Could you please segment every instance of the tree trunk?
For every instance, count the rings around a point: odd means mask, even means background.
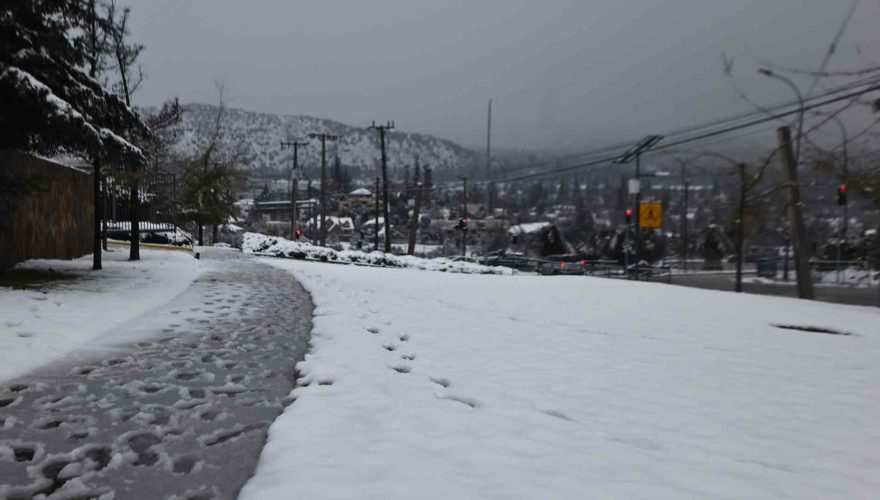
[[[100,164],[96,154],[93,158],[93,207],[94,211],[93,232],[93,270],[102,270],[102,237],[101,225],[103,217],[103,208],[100,177]]]
[[[140,260],[139,246],[140,230],[139,209],[140,205],[139,200],[139,189],[138,182],[135,178],[131,185],[131,199],[130,197],[131,211],[130,219],[131,225],[130,248],[130,254],[129,261],[135,261]]]
[[[198,228],[198,242],[199,246],[203,246],[204,244],[203,238],[204,228],[203,224],[199,223]]]
[[[212,243],[216,244],[218,242],[219,236],[219,225],[216,223],[213,224],[212,233]]]

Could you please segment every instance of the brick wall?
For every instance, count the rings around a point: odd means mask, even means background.
[[[91,253],[93,229],[92,174],[16,151],[0,151],[0,269],[5,269],[25,260],[34,259],[72,259]]]

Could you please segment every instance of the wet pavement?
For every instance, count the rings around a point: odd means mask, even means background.
[[[826,285],[816,284],[814,288],[816,300],[820,301],[852,305],[875,306],[880,305],[880,292],[877,287],[859,287]],[[735,287],[735,276],[730,274],[720,275],[686,274],[688,275],[673,275],[671,279],[672,284],[712,290],[733,291]],[[744,277],[743,288],[744,292],[756,294],[797,298],[799,294],[795,282],[783,283],[754,283],[750,281],[753,276]]]
[[[308,295],[291,277],[234,251],[208,250],[202,257],[217,262],[216,269],[203,275],[185,293],[164,306],[119,329],[140,339],[133,343],[104,342],[13,381],[0,384],[0,499],[233,499],[254,470],[270,424],[290,401],[287,397],[294,384],[294,363],[303,357],[307,347],[313,306]]]

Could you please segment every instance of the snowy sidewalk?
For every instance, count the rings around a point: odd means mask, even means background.
[[[171,302],[132,319],[128,337],[141,339],[133,344],[123,344],[118,337],[96,339],[58,361],[0,386],[0,498],[29,498],[47,494],[48,500],[80,498],[149,500],[162,498],[231,500],[253,472],[270,423],[279,415],[293,384],[293,365],[305,353],[311,322],[311,303],[305,291],[286,275],[233,251],[206,250],[203,255],[211,269]]]
[[[98,337],[110,334],[124,339],[126,331],[132,328],[126,321],[170,301],[187,289],[196,278],[206,270],[206,265],[185,252],[141,249],[141,262],[128,262],[128,250],[118,249],[103,255],[104,270],[91,272],[91,256],[72,261],[44,260],[28,261],[18,266],[16,270],[33,270],[43,274],[51,270],[64,278],[55,283],[34,289],[14,290],[0,286],[0,381],[19,375],[62,356]]]
[[[244,500],[299,497],[312,499],[511,498],[880,498],[880,363],[880,310],[661,285],[577,277],[479,276],[328,265],[276,259],[262,260],[290,272],[311,292],[316,308],[311,352],[297,368],[305,375],[294,393],[297,399],[272,426],[256,474],[241,493]],[[772,325],[834,328],[850,336],[778,328]]]

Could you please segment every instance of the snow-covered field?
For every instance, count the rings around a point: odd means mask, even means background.
[[[141,249],[141,262],[128,262],[128,249],[104,253],[103,259],[104,270],[91,272],[91,255],[74,261],[42,260],[28,261],[19,265],[17,269],[52,270],[76,278],[69,280],[63,280],[36,289],[16,290],[0,287],[0,380],[9,379],[66,354],[96,338],[113,333],[114,329],[125,331],[131,329],[124,325],[126,321],[172,300],[186,289],[206,267],[204,263],[196,260],[188,252]]]
[[[880,310],[600,278],[461,275],[265,259],[266,263],[291,272],[312,293],[316,306],[311,354],[298,367],[304,375],[293,405],[273,424],[255,476],[242,491],[243,499],[442,498],[880,498]],[[850,335],[835,335],[777,328],[773,324],[830,328]]]

